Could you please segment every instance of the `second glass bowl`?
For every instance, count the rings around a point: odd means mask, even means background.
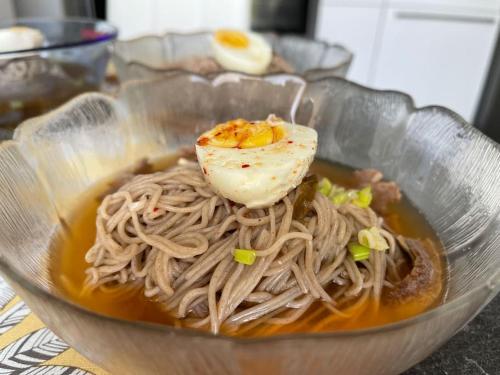
[[[39,30],[45,37],[43,45],[34,49],[0,52],[0,140],[11,138],[15,127],[24,120],[39,115],[56,107],[80,93],[97,90],[102,83],[109,58],[108,46],[117,37],[117,30],[107,22],[89,19],[66,19],[62,20],[29,18],[10,21],[0,21],[0,28],[7,28],[15,26],[23,26]]]
[[[196,33],[168,33],[161,35],[149,35],[125,41],[119,41],[115,44],[112,57],[117,71],[118,77],[122,83],[133,79],[146,79],[175,74],[184,71],[193,72],[189,64],[181,64],[186,60],[202,57],[212,57],[211,37],[213,32],[198,32]],[[272,33],[261,34],[270,44],[274,54],[281,58],[292,68],[292,72],[301,75],[310,80],[332,76],[345,77],[353,57],[352,53],[342,46],[337,44],[331,44],[298,36],[288,35],[279,36]],[[280,72],[279,68],[272,72]]]

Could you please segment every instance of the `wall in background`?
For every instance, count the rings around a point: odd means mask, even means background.
[[[250,16],[251,4],[250,0],[185,0],[181,1],[173,0],[107,0],[107,19],[120,29],[120,38],[129,38],[150,33],[161,33],[167,31],[187,31],[207,29],[218,27],[231,27],[245,29],[250,28]]]
[[[0,19],[9,19],[14,17],[14,8],[11,0],[0,0]]]

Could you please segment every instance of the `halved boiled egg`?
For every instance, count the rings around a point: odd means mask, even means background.
[[[272,60],[272,50],[270,45],[266,42],[264,38],[257,34],[249,32],[244,32],[233,30],[224,30],[217,30],[213,36],[212,42],[215,59],[224,69],[240,71],[251,74],[261,74],[265,72]]]
[[[6,52],[13,51],[30,49],[39,47],[43,45],[44,40],[44,36],[39,30],[22,26],[17,26],[13,27],[0,29],[0,52]]]
[[[306,174],[313,159],[317,148],[317,132],[311,128],[286,122],[271,115],[266,121],[249,121],[242,119],[236,119],[218,125],[201,135],[197,140],[196,151],[198,161],[207,181],[216,192],[226,198],[250,208],[257,208],[268,207],[281,199],[300,183]]]

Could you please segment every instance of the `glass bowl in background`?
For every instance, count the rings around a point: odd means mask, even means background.
[[[420,361],[440,346],[477,314],[500,291],[500,147],[449,110],[438,107],[414,108],[411,98],[402,93],[370,90],[340,78],[333,77],[307,82],[294,74],[256,77],[227,73],[208,79],[198,75],[182,74],[151,81],[131,82],[123,86],[116,99],[99,93],[83,94],[51,113],[28,120],[17,129],[13,140],[0,144],[0,271],[30,307],[50,329],[85,356],[115,374],[199,374],[203,373],[230,374],[272,373],[277,374],[398,374]],[[397,181],[410,200],[421,210],[444,244],[448,260],[448,290],[443,304],[416,317],[379,327],[332,333],[297,334],[247,339],[212,335],[208,333],[154,324],[127,321],[100,315],[67,301],[53,286],[48,272],[57,237],[65,235],[68,221],[84,195],[95,183],[147,158],[153,160],[175,152],[187,145],[193,145],[198,134],[218,123],[233,118],[262,119],[270,113],[316,128],[319,136],[317,157],[356,167],[373,167],[381,170],[388,179]]]
[[[117,37],[117,30],[107,22],[85,19],[18,19],[10,21],[0,21],[0,28],[15,26],[24,26],[37,29],[44,34],[45,40],[41,47],[27,50],[0,52],[0,140],[11,138],[15,127],[25,119],[42,114],[60,105],[69,99],[83,92],[97,90],[103,80],[109,57],[108,46]]]
[[[166,33],[162,35],[148,35],[134,39],[115,42],[112,56],[119,80],[123,82],[135,79],[153,78],[168,75],[176,74],[182,71],[190,71],[189,65],[182,68],[174,66],[191,58],[202,57],[213,57],[211,42],[212,32],[200,32],[196,33]],[[331,44],[298,36],[288,35],[279,36],[272,33],[263,33],[262,36],[270,43],[274,54],[279,56],[293,69],[293,73],[299,74],[308,79],[316,79],[331,76],[345,77],[352,61],[353,57],[352,53],[342,46],[337,44]]]

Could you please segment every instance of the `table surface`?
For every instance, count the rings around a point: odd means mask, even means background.
[[[460,332],[456,335],[441,348],[432,355],[419,364],[402,375],[480,375],[500,375],[500,295],[498,295],[481,313]]]

